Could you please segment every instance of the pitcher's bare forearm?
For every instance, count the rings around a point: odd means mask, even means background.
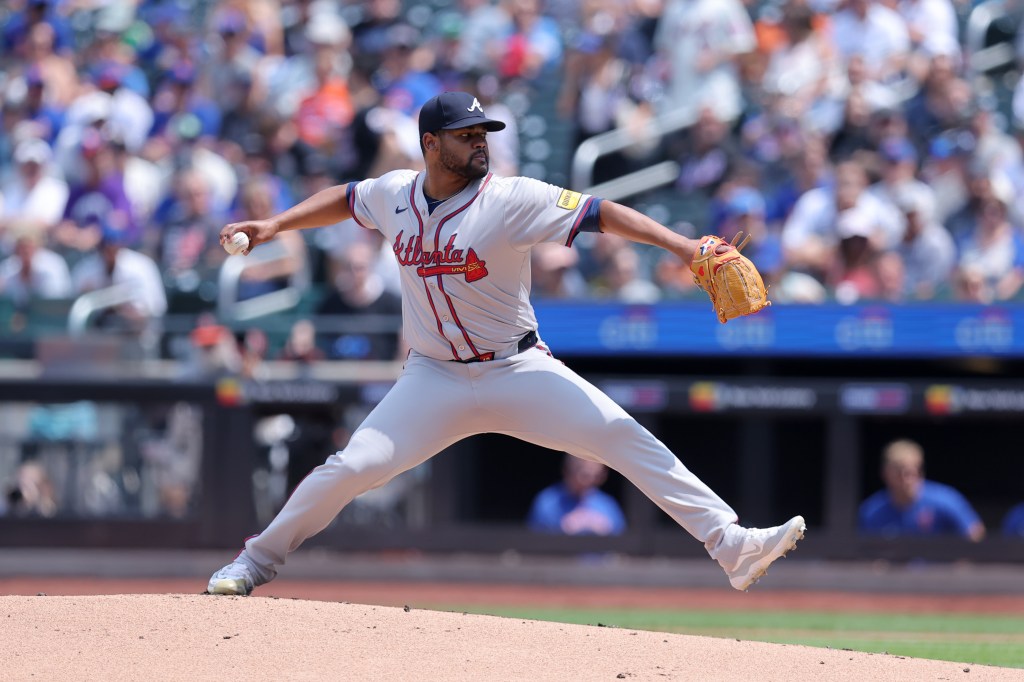
[[[226,225],[220,232],[220,245],[226,245],[236,233],[242,232],[247,235],[249,244],[241,253],[248,255],[254,247],[272,240],[282,231],[286,231],[327,226],[352,217],[347,200],[348,185],[339,185],[322,190],[294,206],[268,219],[243,221]]]
[[[602,232],[618,235],[630,241],[657,246],[673,253],[686,263],[690,263],[698,244],[697,240],[692,239],[676,233],[652,219],[633,209],[605,199],[601,202],[599,226]]]
[[[320,227],[337,223],[352,217],[349,208],[347,198],[347,184],[333,186],[320,191],[270,219],[277,225],[278,231],[295,230]]]

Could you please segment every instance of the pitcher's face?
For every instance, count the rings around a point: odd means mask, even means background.
[[[478,125],[460,129],[439,131],[439,140],[440,162],[445,169],[468,180],[474,180],[485,176],[489,169],[489,154],[486,137],[487,131],[484,126]]]

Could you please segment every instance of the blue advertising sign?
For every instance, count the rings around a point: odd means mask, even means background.
[[[907,357],[1005,356],[1024,357],[1024,307],[957,304],[887,305],[775,305],[751,316],[720,325],[707,303],[689,302],[637,305],[539,301],[535,306],[542,336],[556,354],[640,355],[645,354],[735,354],[773,356],[836,356]]]

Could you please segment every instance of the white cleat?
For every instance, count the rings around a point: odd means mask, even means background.
[[[247,564],[236,561],[215,572],[211,577],[208,585],[207,592],[214,595],[227,595],[246,596],[250,594],[255,586],[250,569]]]
[[[805,519],[801,516],[795,516],[783,525],[764,529],[745,529],[746,533],[736,566],[733,570],[726,571],[732,586],[737,590],[746,591],[765,574],[769,566],[776,560],[782,557],[796,546],[797,541],[803,538],[806,530]]]

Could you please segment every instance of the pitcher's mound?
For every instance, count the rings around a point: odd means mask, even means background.
[[[244,598],[197,595],[116,595],[108,596],[0,596],[0,623],[4,652],[3,679],[15,680],[441,680],[445,682],[499,680],[808,680],[1021,680],[1019,670],[834,650],[464,614],[389,607],[255,597]]]

